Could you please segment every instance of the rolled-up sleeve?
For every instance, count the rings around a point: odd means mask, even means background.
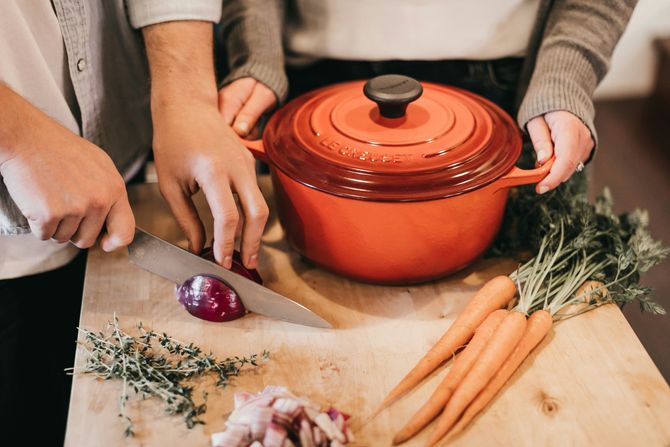
[[[140,28],[159,23],[173,21],[192,20],[207,21],[217,23],[221,20],[222,0],[126,0],[126,5],[130,22],[134,28]]]

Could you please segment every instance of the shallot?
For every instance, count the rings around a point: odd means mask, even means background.
[[[354,436],[347,422],[350,417],[332,407],[323,411],[319,406],[304,398],[296,396],[284,387],[269,386],[257,394],[239,392],[234,395],[235,409],[226,421],[227,431],[212,434],[211,439],[212,447],[285,447],[292,446],[315,447],[337,447],[354,441]]]

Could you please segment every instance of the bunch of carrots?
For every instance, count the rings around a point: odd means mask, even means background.
[[[486,283],[475,295],[445,334],[385,398],[374,415],[391,405],[417,386],[436,369],[451,359],[464,346],[445,377],[428,400],[393,438],[394,446],[407,441],[436,419],[427,446],[437,445],[448,433],[452,437],[463,430],[493,399],[533,350],[542,342],[556,321],[576,315],[610,302],[624,303],[638,298],[645,309],[657,313],[665,312],[640,292],[639,273],[647,270],[667,256],[668,250],[649,236],[646,221],[638,211],[612,220],[611,204],[604,209],[578,206],[579,218],[572,220],[563,216],[549,216],[556,219],[541,241],[537,255],[508,276],[497,276]]]
[[[438,421],[427,445],[435,445],[460,420],[459,431],[467,425],[494,397],[533,349],[539,344],[552,327],[552,317],[546,310],[537,310],[528,317],[525,313],[516,308],[510,311],[503,309],[515,295],[516,286],[509,276],[498,276],[487,282],[473,298],[458,318],[438,342],[388,395],[381,405],[382,409],[392,404],[416,386],[443,363],[452,357],[457,350],[467,343],[465,349],[457,356],[451,369],[426,403],[394,437],[394,445],[404,442],[414,436],[439,415]]]

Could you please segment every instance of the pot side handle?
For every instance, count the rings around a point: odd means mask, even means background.
[[[509,173],[499,179],[496,183],[499,189],[511,188],[512,187],[529,184],[538,183],[548,175],[552,166],[555,161],[555,156],[552,156],[547,162],[537,168],[528,170],[519,168],[515,166],[510,171]]]
[[[249,140],[241,138],[241,141],[246,148],[251,152],[255,159],[269,164],[269,160],[265,151],[263,141],[262,139],[253,140]]]

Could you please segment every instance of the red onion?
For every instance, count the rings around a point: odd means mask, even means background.
[[[332,407],[326,410],[321,409],[318,405],[303,397],[296,396],[287,389],[279,386],[267,386],[263,391],[255,394],[244,392],[234,394],[235,408],[228,418],[225,432],[213,433],[211,437],[211,446],[216,447],[243,447],[300,445],[305,447],[330,446],[341,446],[356,441],[347,421],[349,416]]]
[[[236,292],[221,279],[213,275],[204,274],[193,276],[175,288],[178,301],[183,305],[190,314],[200,319],[217,322],[229,321],[242,317],[247,312],[243,304]],[[262,279],[256,270],[248,270],[242,264],[239,252],[235,251],[233,258],[232,271],[262,285]],[[200,256],[214,262],[213,250],[207,249]]]

